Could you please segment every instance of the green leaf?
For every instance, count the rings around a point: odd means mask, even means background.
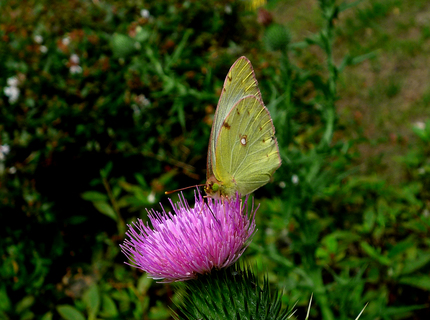
[[[106,196],[105,194],[95,191],[86,191],[88,192],[84,192],[81,196],[84,200],[93,201],[104,201],[108,200],[107,194]]]
[[[32,306],[34,304],[35,300],[34,296],[27,296],[17,303],[16,307],[16,311],[19,315],[21,313]]]
[[[102,213],[116,221],[118,220],[117,214],[116,214],[114,210],[107,202],[103,201],[95,201],[97,202],[93,202],[93,204],[98,211]]]
[[[6,287],[4,284],[0,287],[0,310],[5,311],[9,311],[11,308],[11,302],[7,294]]]
[[[89,317],[87,318],[91,319],[95,319],[100,307],[100,297],[97,285],[94,284],[85,292],[83,296],[83,300],[88,310]]]
[[[364,212],[363,231],[368,232],[369,232],[373,229],[375,222],[376,219],[374,210],[372,209],[374,208],[369,208]]]
[[[400,278],[399,283],[406,284],[415,287],[425,290],[430,290],[430,276],[426,275],[419,275],[421,276],[416,276],[404,277]]]
[[[102,311],[103,317],[116,317],[118,314],[118,310],[116,305],[112,298],[110,298],[107,294],[103,294],[102,299]]]
[[[50,311],[46,313],[42,316],[41,320],[52,320],[53,318],[53,313]]]
[[[367,243],[365,242],[361,242],[361,246],[364,251],[371,257],[375,259],[380,263],[384,265],[389,265],[391,264],[391,260],[386,257],[382,255],[374,248]]]
[[[389,316],[394,315],[396,316],[403,315],[412,311],[422,309],[428,307],[425,305],[412,305],[410,306],[392,307],[388,307],[382,312],[385,314]]]
[[[419,252],[416,259],[414,260],[406,260],[405,262],[405,266],[402,271],[402,274],[408,274],[414,272],[418,270],[428,263],[430,262],[430,253],[424,253],[420,251]]]
[[[119,34],[117,33],[112,36],[111,41],[110,43],[113,54],[116,58],[124,58],[133,53],[136,49],[134,45],[135,41],[130,38],[129,36],[123,34]]]
[[[167,61],[165,68],[169,70],[171,66],[177,62],[181,55],[183,51],[187,45],[189,37],[193,34],[193,29],[188,29],[183,33],[183,37],[181,41],[176,47],[174,52]]]
[[[139,278],[137,285],[137,291],[138,291],[140,295],[144,296],[147,292],[151,286],[152,282],[153,284],[153,279],[150,278],[145,274]]]
[[[360,64],[362,62],[373,58],[377,56],[377,51],[373,51],[362,55],[353,57],[347,54],[337,68],[339,73],[340,73],[348,66]]]
[[[69,305],[59,305],[56,309],[62,318],[68,320],[86,320],[83,314],[75,308]]]
[[[148,188],[148,185],[144,178],[142,174],[136,173],[134,176],[135,178],[139,184],[141,186],[145,188]]]
[[[120,194],[122,190],[123,189],[119,186],[121,185],[114,185],[112,188],[112,194],[114,199],[116,199]]]
[[[103,178],[107,178],[113,167],[113,163],[111,161],[106,164],[105,168],[104,168],[100,170],[100,174],[102,177]]]
[[[428,142],[430,139],[430,138],[426,130],[418,127],[417,126],[413,126],[412,129],[415,134],[424,142]]]
[[[394,247],[393,247],[389,250],[388,254],[388,258],[391,258],[397,255],[402,253],[408,249],[414,246],[415,244],[414,242],[407,240],[397,243]]]

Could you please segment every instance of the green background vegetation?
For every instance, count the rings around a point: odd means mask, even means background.
[[[369,301],[361,319],[426,319],[430,317],[430,197],[430,127],[429,114],[430,92],[430,5],[428,1],[372,0],[365,1],[299,0],[269,1],[262,10],[252,6],[260,1],[219,0],[197,1],[79,1],[9,0],[0,2],[0,145],[5,146],[0,158],[0,319],[171,319],[170,310],[180,298],[174,285],[157,284],[140,271],[123,264],[125,257],[119,250],[127,224],[139,217],[146,220],[146,208],[160,209],[158,202],[168,205],[164,191],[205,182],[207,149],[212,119],[226,73],[233,62],[243,54],[253,63],[265,103],[268,107],[275,123],[283,164],[270,183],[253,194],[260,206],[257,216],[258,233],[241,260],[256,266],[259,277],[268,273],[271,289],[283,290],[284,305],[298,304],[297,319],[303,319],[312,292],[314,296],[311,319],[354,319]],[[11,96],[11,86],[20,91],[16,101]],[[183,193],[192,202],[193,190]]]

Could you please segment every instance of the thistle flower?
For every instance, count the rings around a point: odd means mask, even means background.
[[[126,233],[128,237],[120,247],[125,255],[130,259],[131,263],[126,263],[147,272],[149,277],[164,282],[182,281],[196,278],[198,274],[208,274],[213,269],[225,268],[233,264],[242,255],[255,231],[255,210],[247,211],[247,197],[242,205],[240,197],[230,200],[218,200],[208,199],[207,204],[198,192],[195,197],[195,205],[192,209],[183,198],[176,205],[170,201],[175,213],[164,211],[160,213],[153,210],[147,213],[153,227],[151,228],[140,219],[132,225],[128,225],[129,229]]]

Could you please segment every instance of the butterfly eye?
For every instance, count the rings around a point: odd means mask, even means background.
[[[219,185],[216,183],[215,182],[212,186],[212,190],[215,192],[217,192],[219,189]]]

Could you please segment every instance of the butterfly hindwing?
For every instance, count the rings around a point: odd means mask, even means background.
[[[222,187],[221,194],[229,196],[233,196],[236,191],[243,195],[250,193],[269,182],[272,175],[281,164],[281,160],[275,135],[275,130],[269,112],[260,99],[252,95],[243,98],[238,101],[226,117],[220,128],[215,149],[215,156],[217,160],[214,172],[216,179],[222,182]]]

